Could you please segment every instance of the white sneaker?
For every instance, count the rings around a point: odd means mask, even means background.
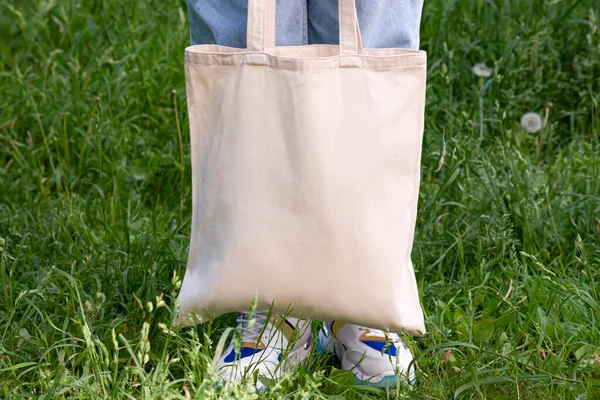
[[[318,345],[321,352],[337,355],[343,370],[351,370],[354,374],[358,383],[368,384],[380,387],[390,386],[395,387],[397,382],[396,375],[400,378],[400,382],[415,384],[416,377],[412,354],[397,334],[393,333],[385,333],[381,330],[369,328],[337,321],[324,321],[322,330],[320,331]]]
[[[272,314],[268,320],[268,312],[255,312],[250,321],[247,313],[239,313],[237,321],[242,343],[237,352],[232,341],[218,361],[217,365],[219,373],[224,380],[231,381],[238,383],[245,377],[252,377],[257,370],[259,375],[272,379],[276,379],[293,366],[301,362],[310,354],[312,345],[311,321],[293,318],[284,318],[280,315]],[[258,379],[256,385],[257,389],[261,389],[265,385]]]

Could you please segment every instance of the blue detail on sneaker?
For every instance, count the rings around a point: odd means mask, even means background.
[[[258,349],[251,347],[242,347],[239,355],[239,359],[251,356],[262,351],[264,349]],[[234,362],[236,359],[236,353],[234,348],[224,359],[224,362],[229,363]]]
[[[393,357],[395,357],[397,353],[396,350],[397,350],[395,345],[391,344],[388,345],[388,342],[382,341],[369,341],[363,340],[362,342],[372,348],[380,352],[382,352],[385,347],[385,352],[383,352],[390,355]]]

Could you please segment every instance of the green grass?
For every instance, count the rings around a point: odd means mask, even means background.
[[[169,330],[173,306],[185,265],[190,227],[190,164],[182,54],[189,38],[184,1],[50,0],[10,0],[0,3],[0,397],[35,399],[171,398],[260,397],[254,392],[231,386],[219,391],[212,384],[212,357],[229,316],[195,329]],[[594,0],[426,0],[421,36],[422,46],[429,53],[429,76],[418,224],[413,255],[429,334],[410,340],[419,368],[416,388],[384,391],[354,386],[352,378],[316,356],[305,366],[285,376],[265,398],[558,399],[600,399],[600,61],[599,3]],[[543,131],[532,134],[521,129],[518,119],[529,110],[548,118]],[[492,77],[475,77],[470,68],[481,61],[495,68]],[[179,147],[177,118],[183,131],[183,166]]]

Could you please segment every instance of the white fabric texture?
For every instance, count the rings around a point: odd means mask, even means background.
[[[341,320],[366,326],[416,334],[426,331],[410,256],[414,234],[419,186],[426,78],[426,53],[418,50],[362,48],[354,0],[340,0],[340,45],[313,45],[293,47],[275,47],[275,0],[249,0],[247,50],[213,45],[192,46],[186,49],[186,82],[191,135],[193,208],[191,240],[187,268],[179,298],[180,308],[176,323],[187,320],[193,312],[202,318],[247,309],[257,295],[257,309],[273,308],[303,318]]]

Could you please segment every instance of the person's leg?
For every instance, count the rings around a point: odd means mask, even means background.
[[[233,341],[227,347],[218,361],[219,373],[226,380],[239,381],[245,376],[251,377],[254,371],[271,378],[276,378],[290,366],[300,362],[310,354],[312,339],[310,321],[293,318],[284,318],[280,315],[273,314],[269,319],[266,311],[256,311],[252,317],[253,323],[249,319],[249,314],[243,312],[238,315],[237,324],[242,340],[241,346],[236,350]],[[246,35],[248,0],[187,0],[190,26],[190,40],[192,45],[211,44],[242,48],[246,47]],[[277,0],[276,32],[276,45],[301,45],[307,43],[306,10],[305,0]],[[261,387],[262,383],[258,381],[256,387]]]
[[[401,381],[413,383],[415,379],[415,371],[412,354],[397,334],[386,334],[379,330],[339,321],[325,321],[324,326],[319,335],[319,347],[323,352],[335,354],[339,360],[342,368],[353,372],[358,382],[381,386],[397,384],[396,374],[400,375]],[[419,49],[419,32],[423,0],[356,0],[358,17],[364,48],[398,48]],[[337,44],[339,40],[338,6],[336,0],[308,0],[308,38],[310,44]]]
[[[395,384],[395,370],[408,374],[409,382],[414,378],[414,368],[408,370],[412,357],[397,335],[386,335],[380,331],[356,325],[326,321],[324,324],[329,335],[320,335],[334,345],[343,368],[352,369],[357,379],[362,381],[374,377],[372,382]],[[224,378],[238,380],[245,366],[256,365],[262,373],[281,372],[282,368],[275,368],[283,349],[287,348],[288,360],[298,361],[307,355],[310,343],[310,332],[302,321],[292,319],[276,324],[265,319],[265,313],[256,313],[258,324],[251,327],[245,313],[240,314],[238,327],[244,332],[241,352],[235,353],[231,344],[219,362]],[[365,47],[418,48],[418,34],[423,0],[357,0],[358,17]],[[338,40],[337,0],[277,0],[277,45],[298,45],[310,43],[324,43],[335,44]],[[188,0],[188,5],[192,44],[215,44],[245,48],[246,34],[247,0]],[[293,341],[286,326],[302,325],[299,342]],[[257,334],[265,327],[262,337]]]
[[[364,48],[402,48],[417,49],[419,45],[419,32],[423,0],[356,0],[359,24],[362,35]],[[336,0],[307,0],[308,18],[308,39],[310,44],[338,44],[338,9]]]
[[[216,44],[225,46],[242,48],[246,47],[246,33],[248,0],[188,0],[188,17],[190,24],[190,40],[192,45],[203,44]],[[282,46],[307,44],[307,19],[306,0],[277,0],[276,44]]]

